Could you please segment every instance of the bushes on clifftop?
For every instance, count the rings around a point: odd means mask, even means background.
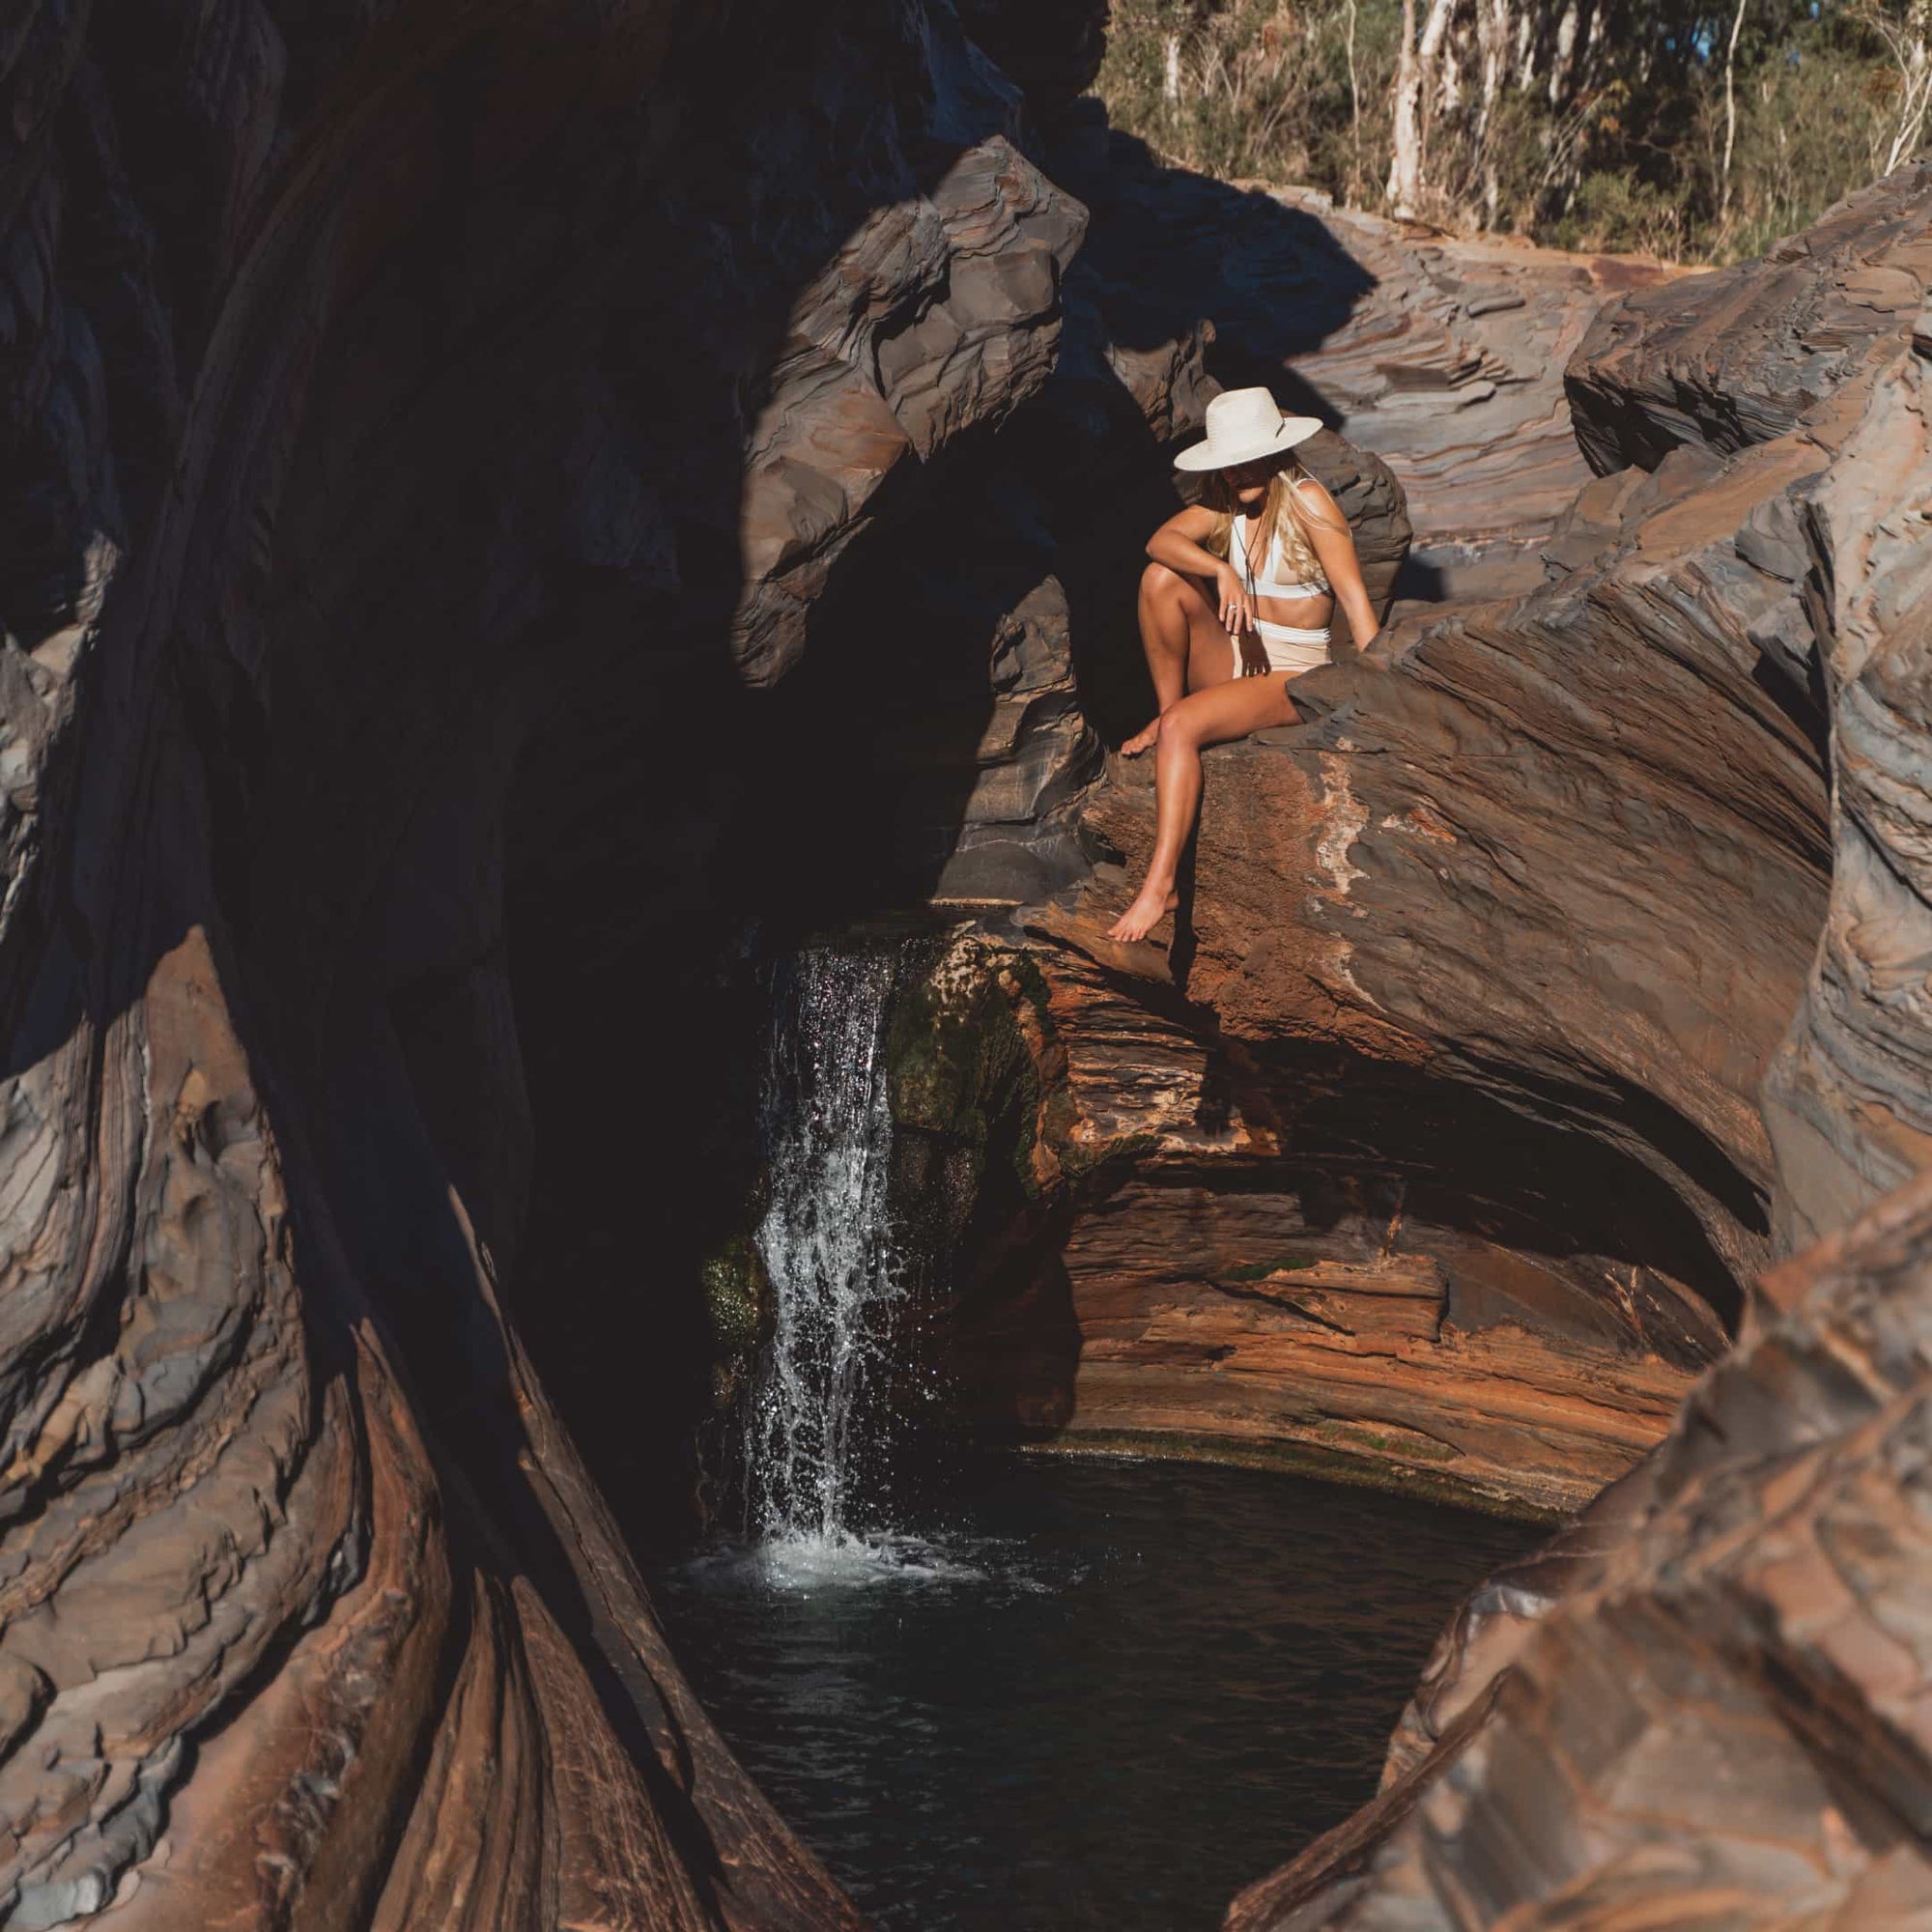
[[[1225,177],[1311,183],[1349,206],[1395,212],[1457,230],[1511,230],[1561,247],[1719,261],[1756,253],[1919,149],[1932,101],[1932,0],[1723,0],[1705,8],[1671,0],[1115,0],[1107,56],[1097,83],[1113,120],[1175,159]]]

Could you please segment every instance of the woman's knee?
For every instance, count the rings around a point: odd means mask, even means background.
[[[1161,744],[1171,744],[1178,750],[1199,750],[1202,737],[1202,724],[1196,708],[1184,697],[1166,708],[1161,715]]]
[[[1143,573],[1140,586],[1142,597],[1162,601],[1175,600],[1185,595],[1190,587],[1188,580],[1168,566],[1156,561],[1150,561]]]

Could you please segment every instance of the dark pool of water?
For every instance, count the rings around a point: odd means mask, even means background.
[[[1004,1459],[971,1463],[921,1485],[895,1506],[901,1534],[865,1546],[718,1553],[659,1573],[655,1591],[678,1654],[724,1733],[771,1798],[881,1926],[1178,1929],[1215,1926],[1229,1897],[1374,1795],[1387,1737],[1441,1626],[1465,1590],[1541,1535],[1533,1528],[1281,1475],[1179,1463]]]

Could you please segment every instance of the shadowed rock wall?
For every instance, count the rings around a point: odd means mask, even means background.
[[[1018,97],[941,8],[280,6],[27,11],[0,43],[9,123],[0,677],[7,757],[0,991],[8,1032],[0,1432],[10,1476],[0,1548],[0,1918],[33,1927],[104,1908],[128,1927],[849,1924],[850,1907],[747,1782],[682,1686],[624,1546],[504,1311],[573,1290],[537,1339],[570,1378],[558,1331],[634,1354],[644,1412],[706,1364],[679,1300],[676,1252],[618,1271],[558,1242],[595,1189],[637,1182],[642,1151],[624,1095],[679,1091],[682,1047],[651,1053],[678,993],[709,982],[758,900],[727,871],[770,814],[749,781],[770,730],[755,696],[807,648],[801,613],[880,512],[1041,388],[1057,361],[1061,274],[1084,217],[1017,150]],[[674,1206],[681,1151],[656,1177]]]
[[[1029,157],[1092,69],[1096,11],[975,9],[974,28],[1013,59],[1024,98],[943,6],[550,9],[425,1],[368,14],[239,1],[214,8],[29,14],[0,50],[18,146],[6,164],[8,506],[0,530],[8,875],[0,960],[10,1052],[4,1431],[12,1505],[0,1908],[27,1925],[119,1900],[127,1923],[842,1923],[845,1904],[738,1775],[666,1657],[623,1544],[691,1510],[692,1442],[724,1344],[701,1285],[753,1207],[757,958],[796,923],[927,895],[1036,898],[1088,868],[1076,811],[1100,759],[1083,693],[1118,550],[1173,504],[1163,447],[1194,426],[1209,387],[1198,307],[1149,327],[1101,278],[1071,275],[1088,214]],[[1275,213],[1333,271],[1342,313],[1364,286],[1311,218]],[[1385,471],[1332,455],[1379,509],[1391,567],[1403,534]],[[610,1519],[543,1386],[551,1383],[621,1514]]]

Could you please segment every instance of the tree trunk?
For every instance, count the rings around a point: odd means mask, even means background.
[[[1728,42],[1724,78],[1725,96],[1725,135],[1720,177],[1720,223],[1728,220],[1731,199],[1731,177],[1736,127],[1735,77],[1735,59],[1747,0],[1738,0]]]
[[[1400,47],[1392,117],[1392,162],[1386,192],[1394,213],[1405,218],[1413,214],[1419,181],[1419,141],[1418,115],[1421,79],[1415,45],[1415,0],[1403,0]]]
[[[1932,8],[1923,0],[1913,0],[1905,26],[1895,35],[1888,35],[1900,74],[1901,90],[1897,129],[1887,159],[1885,173],[1890,173],[1917,151],[1921,142],[1932,99],[1932,53],[1928,53],[1927,36],[1932,20]]]
[[[1402,46],[1399,59],[1392,128],[1392,162],[1388,191],[1394,213],[1408,219],[1418,214],[1422,187],[1425,96],[1431,84],[1456,0],[1432,0],[1419,42],[1415,36],[1415,0],[1404,0]]]
[[[1485,227],[1493,228],[1497,221],[1500,186],[1494,121],[1510,56],[1511,26],[1510,0],[1478,0],[1477,34],[1480,64],[1480,90],[1476,128]]]
[[[1578,39],[1579,16],[1576,0],[1569,0],[1559,19],[1548,79],[1548,99],[1552,107],[1556,106],[1570,78]]]

